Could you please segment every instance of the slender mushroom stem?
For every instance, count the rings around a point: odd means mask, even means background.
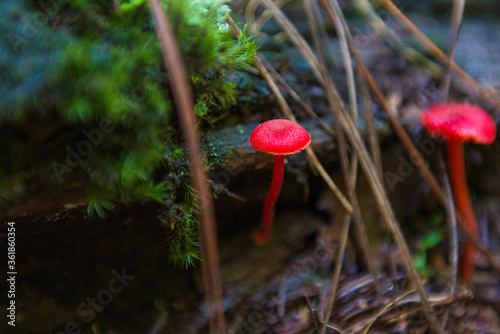
[[[284,163],[285,155],[274,155],[274,162],[273,177],[270,189],[268,193],[264,204],[260,224],[253,232],[252,237],[254,244],[259,245],[265,244],[268,240],[271,233],[275,214],[275,204],[280,193],[284,174]]]
[[[466,221],[471,232],[477,236],[478,232],[477,223],[471,203],[470,199],[465,170],[463,144],[458,141],[448,141],[449,158],[448,156],[451,181],[456,205],[458,209]],[[477,252],[472,243],[468,239],[465,243],[460,272],[460,275],[466,283],[472,283],[473,279],[475,260]]]

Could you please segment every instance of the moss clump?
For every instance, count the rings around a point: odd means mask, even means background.
[[[76,0],[57,2],[50,8],[41,7],[40,2],[24,0],[2,3],[0,29],[8,38],[0,42],[1,90],[4,96],[0,101],[0,127],[5,139],[0,145],[0,209],[36,197],[51,198],[80,188],[89,204],[89,212],[104,215],[116,202],[155,201],[165,205],[165,223],[172,229],[169,238],[172,261],[185,267],[199,257],[195,231],[195,209],[185,156],[174,107],[170,99],[168,82],[161,58],[160,48],[146,1]],[[230,9],[221,0],[164,0],[163,4],[169,15],[191,78],[195,99],[195,112],[204,123],[230,109],[237,99],[238,85],[231,77],[252,63],[257,47],[245,34],[236,41],[224,20]],[[27,22],[26,18],[35,18],[39,21]]]

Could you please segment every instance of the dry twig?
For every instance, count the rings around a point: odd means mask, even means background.
[[[199,222],[198,227],[201,249],[204,260],[202,262],[203,280],[211,333],[226,333],[226,326],[222,301],[222,286],[220,274],[214,206],[207,176],[202,164],[200,144],[197,134],[193,108],[193,98],[185,66],[174,35],[165,12],[161,5],[159,0],[149,0],[151,7],[151,11],[156,23],[155,27],[161,46],[162,54],[171,84],[173,98],[176,105],[189,154],[191,180],[196,190],[199,211],[198,218]],[[213,312],[215,307],[215,319]]]

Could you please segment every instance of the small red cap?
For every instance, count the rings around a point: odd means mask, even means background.
[[[496,136],[496,124],[492,117],[484,110],[474,105],[463,103],[447,103],[445,104],[439,104],[432,106],[427,110],[423,112],[422,119],[422,124],[432,136],[441,137],[447,140],[463,142],[470,141],[481,144],[489,144],[493,142]]]
[[[256,150],[270,154],[277,155],[287,155],[294,154],[306,148],[311,143],[311,138],[308,132],[303,127],[296,123],[288,120],[280,119],[275,119],[259,124],[252,132],[249,139],[251,144]]]

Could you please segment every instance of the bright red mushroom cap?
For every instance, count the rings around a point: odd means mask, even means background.
[[[438,104],[431,107],[427,110],[423,112],[422,121],[423,126],[427,129],[431,136],[441,137],[447,140],[463,142],[470,141],[481,144],[489,144],[493,142],[496,136],[496,124],[492,117],[484,110],[474,105],[463,103],[449,103],[445,104]]]
[[[311,138],[308,132],[300,125],[292,121],[281,119],[275,119],[259,124],[252,132],[249,139],[251,144],[256,150],[270,154],[277,155],[285,155],[294,154],[306,148],[311,143]]]

